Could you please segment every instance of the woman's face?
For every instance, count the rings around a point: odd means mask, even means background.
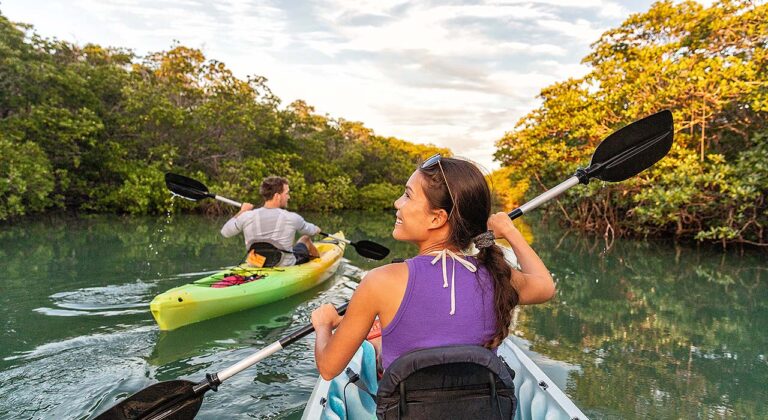
[[[396,210],[396,220],[392,235],[397,240],[413,242],[420,242],[426,240],[429,232],[428,228],[434,217],[434,212],[430,208],[422,186],[424,181],[423,175],[417,170],[411,176],[407,182],[404,193],[394,203]]]

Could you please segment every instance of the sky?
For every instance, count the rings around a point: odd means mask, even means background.
[[[238,76],[261,75],[285,107],[296,99],[304,100],[324,116],[362,122],[380,136],[393,136],[416,143],[427,143],[450,148],[455,155],[473,160],[489,171],[500,167],[493,159],[496,141],[513,129],[518,120],[541,104],[537,96],[542,88],[567,78],[583,76],[590,69],[579,63],[604,31],[618,26],[631,14],[646,11],[653,2],[646,0],[631,1],[595,0],[484,1],[286,0],[71,0],[64,2],[33,0],[0,0],[0,10],[10,21],[32,24],[40,35],[78,43],[129,48],[139,55],[170,49],[175,41],[185,46],[202,49],[207,58],[224,62]]]

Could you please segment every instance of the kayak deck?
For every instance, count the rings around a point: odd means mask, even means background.
[[[329,238],[314,243],[320,253],[320,257],[300,265],[284,267],[262,268],[253,267],[245,264],[228,269],[190,283],[169,290],[155,297],[150,304],[152,314],[161,330],[172,330],[193,323],[266,304],[280,300],[314,287],[328,279],[337,271],[347,243]],[[241,275],[245,277],[253,277],[256,279],[242,284],[218,288],[210,287],[229,275]],[[343,240],[344,234],[339,232],[333,235]]]
[[[584,419],[588,418],[575,404],[523,351],[508,337],[499,348],[498,354],[516,373],[514,380],[515,388],[515,393],[518,398],[518,408],[514,419]]]
[[[518,399],[518,406],[515,416],[515,420],[562,419],[588,419],[585,415],[556,385],[511,339],[507,338],[498,349],[498,354],[515,372],[514,382],[516,395]],[[302,420],[375,418],[375,403],[371,397],[356,386],[346,386],[349,380],[346,373],[342,373],[330,381],[326,381],[319,377],[302,416]],[[374,395],[378,388],[375,369],[375,356],[371,344],[365,341],[347,366],[360,375],[360,380]]]

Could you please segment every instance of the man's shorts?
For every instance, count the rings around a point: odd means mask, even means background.
[[[295,265],[298,265],[306,263],[310,261],[310,257],[308,247],[303,243],[299,242],[294,245],[292,250],[293,250],[296,260]]]

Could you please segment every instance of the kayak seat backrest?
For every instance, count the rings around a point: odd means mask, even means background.
[[[283,253],[274,244],[267,242],[254,242],[249,246],[248,251],[249,256],[252,251],[264,257],[266,259],[261,267],[275,267],[282,261]]]
[[[382,419],[425,419],[429,418],[472,419],[513,419],[517,405],[513,384],[514,373],[495,353],[483,347],[466,345],[431,348],[413,351],[401,356],[390,365],[379,382],[377,397],[377,418]]]

